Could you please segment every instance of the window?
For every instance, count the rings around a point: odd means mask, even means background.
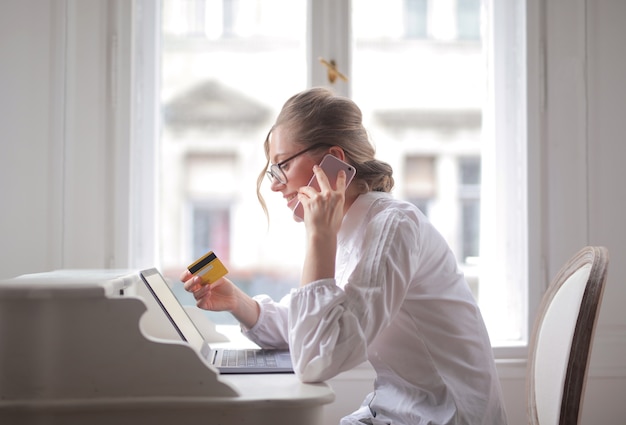
[[[513,108],[497,110],[495,93],[510,75],[491,63],[495,51],[502,51],[491,32],[492,26],[481,24],[480,0],[406,0],[394,2],[354,1],[348,10],[331,0],[315,2],[313,11],[305,0],[240,1],[163,0],[161,42],[161,96],[162,120],[160,166],[160,267],[173,278],[203,251],[212,249],[228,263],[231,278],[250,294],[267,293],[277,299],[298,283],[303,249],[303,227],[294,222],[281,199],[263,187],[271,216],[269,229],[255,196],[256,178],[265,163],[261,143],[285,99],[310,85],[329,85],[318,59],[320,45],[349,77],[347,84],[338,79],[333,88],[358,102],[379,157],[393,165],[396,182],[395,195],[416,204],[448,240],[484,313],[495,346],[524,344],[527,330],[527,276],[525,196],[525,158],[518,155],[525,149],[523,132],[506,146],[498,144],[497,129],[504,125],[512,131],[520,128]],[[234,323],[226,313],[212,316],[213,321]]]

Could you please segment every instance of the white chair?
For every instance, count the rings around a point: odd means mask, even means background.
[[[527,385],[529,423],[536,425],[576,425],[579,421],[587,374],[588,364],[595,327],[607,275],[608,263],[608,250],[603,247],[585,247],[567,262],[552,281],[543,298],[536,317],[529,347]]]

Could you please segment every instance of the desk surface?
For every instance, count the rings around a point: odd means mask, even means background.
[[[300,382],[294,374],[248,374],[244,375],[221,375],[220,380],[227,383],[237,390],[240,394],[239,400],[253,401],[274,402],[284,405],[288,404],[309,405],[316,405],[329,403],[334,400],[334,393],[326,383],[307,384]]]

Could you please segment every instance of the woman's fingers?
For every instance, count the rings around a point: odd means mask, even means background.
[[[184,280],[184,286],[185,290],[189,292],[193,292],[205,285],[202,284],[202,279],[198,276],[196,276],[190,275],[190,279],[189,277],[185,282]]]
[[[182,282],[186,282],[192,275],[188,269],[185,269],[183,273],[180,275],[180,279]]]

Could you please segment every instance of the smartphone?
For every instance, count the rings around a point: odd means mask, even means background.
[[[346,173],[346,188],[353,179],[356,173],[356,169],[351,165],[330,154],[326,154],[319,165],[327,176],[332,188],[336,187],[336,183],[338,172],[343,169]],[[304,212],[303,207],[299,201],[298,202],[293,211],[295,220],[299,222],[303,221],[304,217]],[[320,189],[315,174],[307,184],[319,191]]]

